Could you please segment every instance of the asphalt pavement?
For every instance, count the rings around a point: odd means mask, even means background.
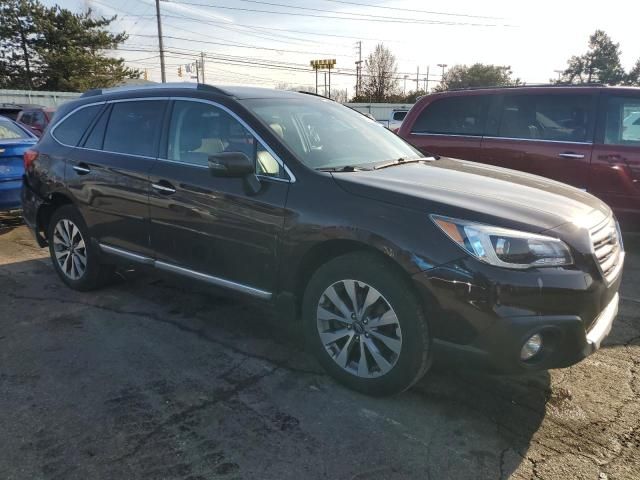
[[[620,314],[602,349],[575,367],[523,376],[494,376],[472,371],[434,371],[406,393],[390,398],[369,398],[338,386],[305,351],[299,325],[283,320],[264,308],[184,280],[148,272],[125,271],[121,280],[100,291],[81,293],[68,289],[57,279],[45,249],[38,249],[27,228],[12,219],[0,218],[0,479],[372,479],[640,479],[640,237],[628,237]]]

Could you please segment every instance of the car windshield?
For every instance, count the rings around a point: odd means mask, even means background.
[[[32,138],[25,131],[13,123],[7,120],[0,119],[0,140],[6,140],[23,139]]]
[[[357,112],[332,101],[312,97],[297,99],[282,99],[278,98],[245,100],[241,102],[259,117],[296,154],[297,158],[307,166],[316,169],[368,168],[377,163],[401,159],[408,160],[422,157],[421,153],[403,140],[376,122]]]

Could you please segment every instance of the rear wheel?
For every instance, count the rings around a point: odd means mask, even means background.
[[[90,240],[87,228],[81,216],[73,205],[64,205],[54,212],[49,223],[48,239],[50,255],[55,269],[61,279],[69,286],[74,289],[84,291],[100,287],[113,277],[114,266],[101,264],[99,253]]]
[[[309,282],[303,302],[305,329],[311,349],[325,369],[340,382],[353,389],[372,395],[381,395],[398,393],[410,387],[426,372],[430,363],[430,341],[426,318],[408,280],[383,258],[370,253],[356,253],[342,256],[332,260],[318,269]]]

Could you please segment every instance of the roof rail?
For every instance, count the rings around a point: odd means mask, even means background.
[[[95,89],[89,90],[82,94],[81,98],[113,93],[142,90],[165,89],[188,89],[208,91],[220,94],[228,95],[225,91],[216,87],[206,84],[187,82],[170,82],[158,84],[156,83],[140,85],[123,86],[101,89]]]
[[[544,83],[530,84],[508,85],[491,85],[483,86],[465,87],[450,89],[444,91],[462,91],[471,90],[494,89],[512,89],[536,87],[552,88],[571,87],[606,87],[609,85],[602,83],[592,82],[590,83],[571,84],[569,83]]]
[[[297,93],[314,96],[329,100],[334,101],[336,101],[335,100],[320,94],[312,92],[304,91],[296,91],[296,93]]]

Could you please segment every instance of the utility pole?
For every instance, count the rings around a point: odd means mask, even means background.
[[[430,71],[430,67],[428,65],[427,67],[427,71],[425,81],[425,87],[424,89],[425,93],[428,93],[428,84]]]
[[[445,68],[449,65],[447,64],[443,64],[443,63],[441,64],[437,64],[439,65],[437,66],[442,68],[442,73],[441,82],[444,78],[445,72]]]
[[[417,66],[416,79],[416,91],[419,90],[419,66]]]
[[[355,62],[356,66],[356,97],[358,97],[361,92],[361,87],[362,53],[362,41],[356,42],[357,46],[358,56],[358,61]]]
[[[324,72],[324,95],[326,98],[327,94],[327,74],[328,73]]]
[[[205,53],[203,52],[201,52],[200,57],[201,57],[200,64],[202,72],[202,82],[203,84],[206,83],[205,78]]]
[[[161,73],[161,79],[162,83],[166,83],[165,63],[163,42],[162,27],[161,17],[160,10],[160,0],[155,0],[156,5],[157,25],[160,59]]]
[[[409,75],[404,75],[404,85],[403,92],[406,97],[406,83],[408,76]]]
[[[197,83],[200,83],[200,63],[198,59],[197,58],[195,62],[196,70],[196,75]]]

